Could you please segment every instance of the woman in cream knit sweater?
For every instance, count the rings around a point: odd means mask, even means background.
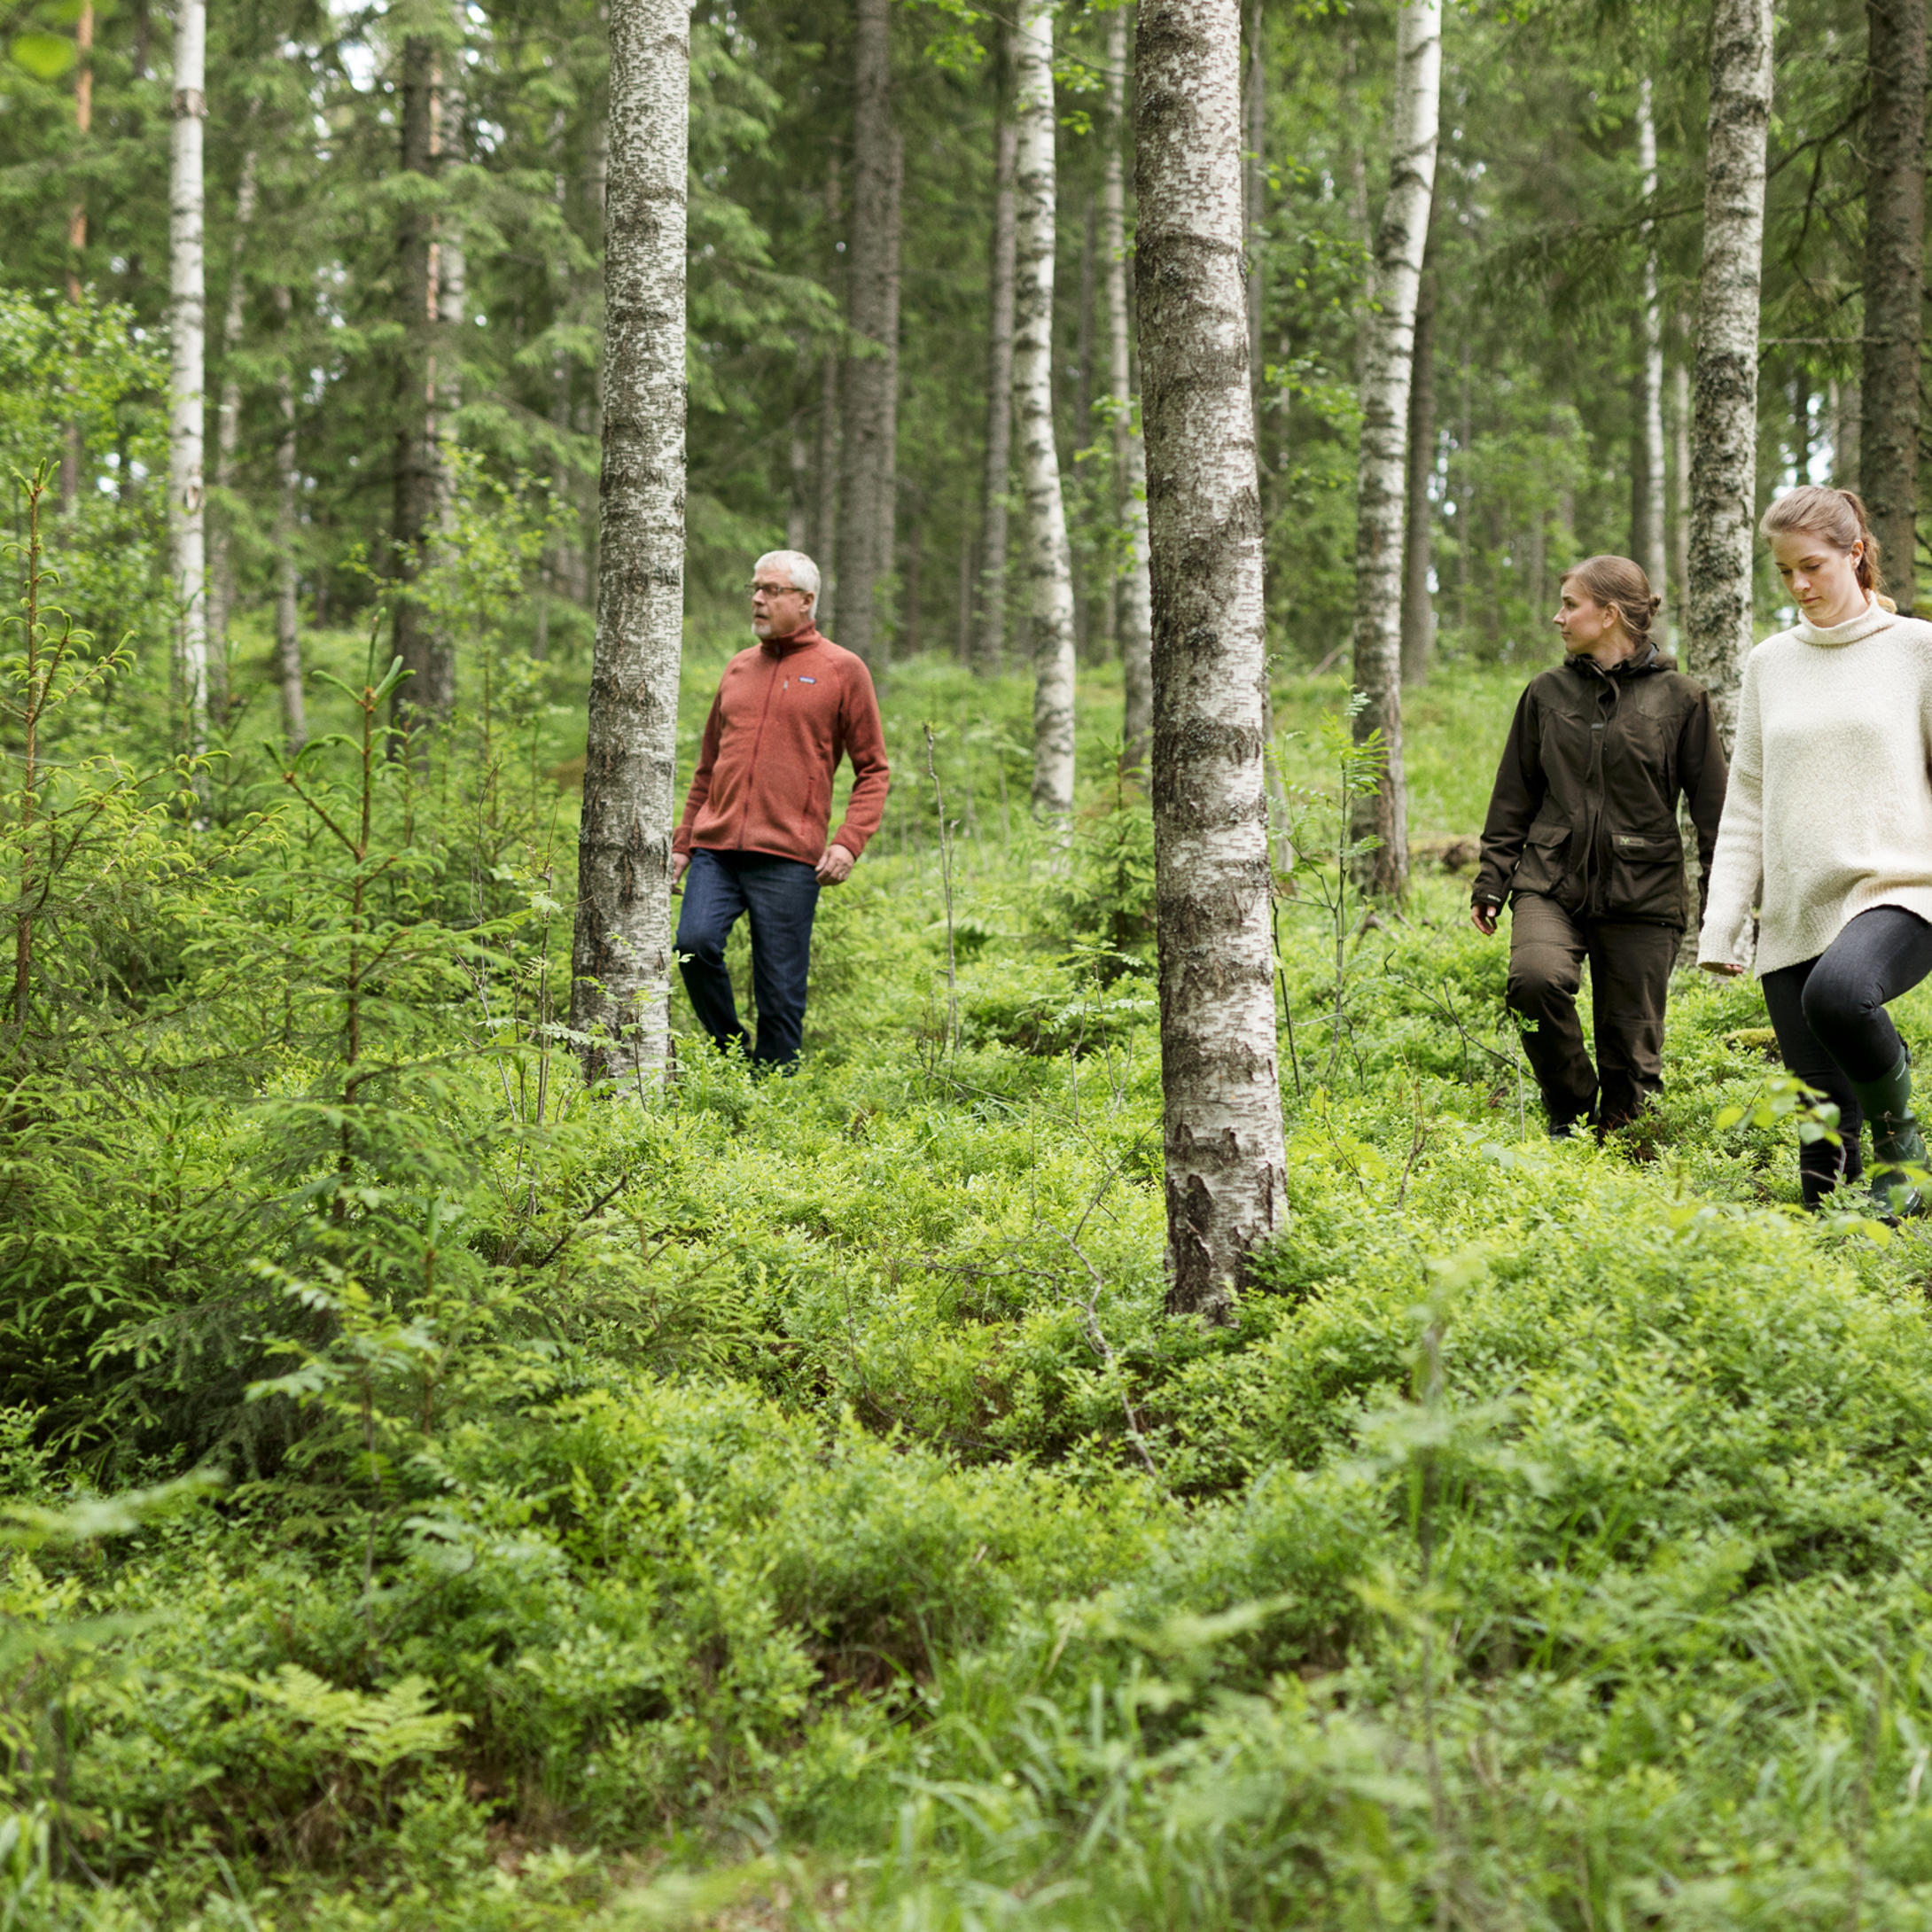
[[[1884,1006],[1932,972],[1932,626],[1899,615],[1882,595],[1877,549],[1859,499],[1850,492],[1804,486],[1772,504],[1761,526],[1801,614],[1798,625],[1758,644],[1745,663],[1730,784],[1712,866],[1698,963],[1719,974],[1742,971],[1754,906],[1760,918],[1756,963],[1786,1067],[1839,1106],[1841,1147],[1819,1141],[1800,1148],[1800,1175],[1807,1206],[1860,1172],[1860,1118],[1873,1124],[1875,1203],[1887,1214],[1920,1214],[1928,1204],[1900,1166],[1923,1166],[1928,1153],[1913,1111],[1910,1059]]]

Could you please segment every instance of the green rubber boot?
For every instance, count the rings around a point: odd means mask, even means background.
[[[1912,1108],[1912,1077],[1909,1054],[1904,1054],[1891,1073],[1880,1081],[1850,1083],[1874,1133],[1872,1197],[1881,1213],[1894,1219],[1925,1215],[1928,1205],[1923,1191],[1899,1170],[1901,1163],[1925,1168],[1928,1164],[1928,1146]]]

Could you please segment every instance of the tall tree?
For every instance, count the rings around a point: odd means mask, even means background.
[[[300,631],[299,579],[296,549],[299,531],[300,484],[298,459],[294,377],[289,333],[293,292],[284,284],[276,290],[277,307],[282,320],[284,341],[276,385],[278,425],[276,452],[277,494],[274,528],[277,658],[288,741],[292,749],[300,749],[308,738]]]
[[[230,277],[222,331],[222,384],[216,417],[214,512],[208,527],[207,622],[211,705],[218,715],[225,715],[228,700],[228,625],[237,593],[230,495],[233,490],[239,445],[243,395],[238,356],[245,313],[246,291],[245,268],[257,197],[258,151],[252,143],[244,152],[237,191],[230,258]]]
[[[1715,0],[1710,36],[1705,204],[1694,409],[1689,575],[1684,657],[1687,670],[1707,687],[1725,743],[1731,744],[1743,658],[1752,646],[1752,551],[1756,473],[1758,333],[1768,131],[1772,85],[1772,0]]]
[[[1642,469],[1641,514],[1638,534],[1639,559],[1650,580],[1654,595],[1668,596],[1668,558],[1666,542],[1666,471],[1663,415],[1663,347],[1657,248],[1654,223],[1647,219],[1642,229],[1643,266],[1640,326],[1641,333],[1640,401]],[[1657,190],[1657,151],[1651,80],[1648,74],[1640,81],[1637,124],[1640,179],[1647,209],[1655,200]]]
[[[435,299],[432,264],[433,220],[425,195],[412,183],[401,184],[398,241],[399,350],[395,359],[392,573],[398,586],[393,613],[393,648],[409,674],[393,699],[399,724],[447,721],[454,704],[454,659],[413,589],[425,563],[425,548],[432,531],[437,500],[432,362]],[[438,46],[429,36],[418,34],[405,38],[402,51],[400,161],[405,176],[434,177]]]
[[[658,1079],[667,1056],[667,990],[672,938],[668,888],[684,571],[686,261],[689,19],[686,0],[614,0],[610,15],[610,141],[604,257],[605,344],[599,581],[579,853],[579,900],[573,949],[572,1027],[601,1036],[584,1056],[589,1079]]]
[[[1414,360],[1414,327],[1434,186],[1439,113],[1441,57],[1441,0],[1406,0],[1398,12],[1394,117],[1390,187],[1374,243],[1374,283],[1376,308],[1368,323],[1359,457],[1353,682],[1368,700],[1355,718],[1359,739],[1380,730],[1387,758],[1380,789],[1362,804],[1357,831],[1381,841],[1364,861],[1363,877],[1375,891],[1400,897],[1408,885],[1406,778],[1402,736],[1400,628],[1409,390]]]
[[[1919,453],[1925,203],[1925,99],[1928,62],[1926,0],[1867,0],[1869,97],[1865,142],[1866,162],[1860,483],[1892,591],[1902,610],[1911,610],[1914,589],[1916,496]]]
[[[204,137],[206,113],[206,12],[204,0],[179,0],[175,43],[172,102],[173,130],[169,201],[171,342],[169,492],[173,585],[178,611],[178,658],[191,749],[198,754],[206,747],[208,718],[204,479],[206,340]]]
[[[1141,0],[1136,58],[1137,265],[1152,565],[1155,716],[1153,782],[1170,1309],[1231,1322],[1250,1250],[1282,1225],[1285,1169],[1274,1000],[1265,775],[1262,534],[1243,283],[1239,0]]]
[[[1436,627],[1430,584],[1433,529],[1430,487],[1436,462],[1436,426],[1434,369],[1438,277],[1432,259],[1435,229],[1432,222],[1424,251],[1424,271],[1419,286],[1414,333],[1406,434],[1406,502],[1400,637],[1401,682],[1413,687],[1427,682]],[[1541,531],[1539,526],[1532,548],[1540,551]],[[1540,560],[1532,569],[1532,581],[1540,578]],[[1540,584],[1533,594],[1540,603]]]
[[[1110,15],[1107,44],[1106,134],[1102,201],[1102,246],[1109,347],[1109,383],[1117,513],[1126,537],[1115,587],[1115,630],[1123,668],[1122,765],[1128,771],[1145,768],[1152,743],[1153,705],[1145,448],[1133,400],[1125,211],[1126,84],[1129,56],[1126,7]]]
[[[459,415],[462,401],[461,351],[467,316],[467,260],[463,223],[459,211],[446,204],[436,217],[432,282],[435,302],[430,385],[436,450],[435,483],[439,531],[447,541],[453,526],[458,485]],[[464,92],[463,51],[467,24],[467,6],[460,0],[452,5],[452,45],[444,60],[432,127],[432,150],[438,172],[445,173],[451,159],[460,167],[467,159],[467,104]],[[446,639],[440,646],[453,668],[454,656]]]
[[[1003,654],[1005,637],[1014,364],[1016,242],[1015,175],[1018,135],[1007,99],[1013,65],[1010,33],[1002,44],[1001,103],[994,127],[993,207],[989,283],[987,378],[978,614],[973,632],[973,668],[984,673],[997,669]]]
[[[1056,188],[1052,0],[1018,0],[1015,35],[1015,91],[1017,124],[1014,385],[1020,473],[1025,505],[1032,646],[1034,672],[1034,762],[1031,799],[1036,814],[1056,822],[1071,819],[1075,771],[1075,636],[1070,548],[1055,431],[1052,379]]]
[[[82,0],[75,30],[74,127],[79,144],[84,146],[91,131],[96,18],[93,0]],[[69,301],[78,305],[83,299],[82,267],[88,231],[88,205],[84,194],[77,194],[69,209],[67,245],[68,261],[66,284]],[[62,516],[71,515],[76,501],[81,456],[80,425],[70,423],[65,438],[58,479],[58,499]]]
[[[889,631],[881,609],[895,554],[896,430],[899,341],[900,205],[903,167],[902,138],[893,119],[889,0],[857,0],[853,219],[846,252],[852,348],[844,370],[842,467],[838,537],[837,604],[841,642],[876,667],[883,663]]]

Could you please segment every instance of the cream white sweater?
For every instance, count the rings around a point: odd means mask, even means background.
[[[1743,965],[1754,904],[1760,909],[1757,970],[1764,973],[1819,956],[1856,915],[1880,905],[1901,906],[1932,922],[1932,624],[1894,615],[1874,602],[1861,616],[1827,630],[1803,622],[1759,643],[1748,658],[1742,678],[1737,736],[1700,939],[1699,962]]]

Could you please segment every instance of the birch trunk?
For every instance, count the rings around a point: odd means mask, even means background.
[[[1684,668],[1707,688],[1726,746],[1732,744],[1742,660],[1753,644],[1752,560],[1757,431],[1757,343],[1768,129],[1772,82],[1771,0],[1715,0],[1711,27],[1706,195],[1694,414],[1688,596],[1685,635]]]
[[[1273,985],[1265,759],[1261,530],[1243,284],[1239,0],[1142,0],[1138,30],[1136,137],[1137,260],[1151,545],[1155,696],[1153,775],[1170,1309],[1231,1323],[1251,1249],[1278,1231],[1284,1217],[1284,1160]]]
[[[994,196],[990,279],[987,393],[978,621],[974,628],[973,667],[984,674],[998,670],[1004,652],[1012,443],[1016,249],[1015,172],[1018,136],[1009,111],[1001,113],[994,127]]]
[[[1263,43],[1264,17],[1262,0],[1251,0],[1248,33],[1249,43],[1244,166],[1245,241],[1247,262],[1246,295],[1250,380],[1254,393],[1258,437],[1264,364],[1262,351],[1264,288],[1261,247],[1266,178],[1263,154],[1266,131],[1266,74]]]
[[[228,626],[236,595],[230,514],[224,498],[233,489],[242,401],[240,377],[237,362],[245,312],[245,258],[257,198],[257,152],[252,145],[244,152],[238,186],[228,291],[222,333],[222,381],[217,414],[214,512],[208,524],[207,626],[211,708],[225,715],[228,694]]]
[[[1866,178],[1860,486],[1881,551],[1888,588],[1903,612],[1913,604],[1925,209],[1925,96],[1928,57],[1926,0],[1867,0],[1870,104],[1866,122]]]
[[[1398,898],[1407,891],[1406,800],[1402,736],[1400,633],[1406,435],[1415,312],[1433,193],[1439,110],[1441,51],[1441,0],[1408,0],[1398,12],[1394,123],[1390,189],[1375,238],[1374,266],[1377,308],[1368,323],[1359,465],[1353,682],[1369,699],[1355,719],[1358,740],[1379,729],[1388,755],[1382,786],[1359,808],[1357,835],[1373,834],[1382,843],[1361,863],[1363,882],[1374,891]]]
[[[838,640],[876,669],[883,665],[889,630],[884,606],[895,552],[896,394],[900,286],[899,249],[903,150],[893,120],[891,79],[889,0],[858,0],[853,221],[848,241],[848,317],[855,352],[847,358],[844,374],[842,471],[837,580]]]
[[[206,749],[208,720],[204,479],[205,394],[204,127],[206,116],[206,10],[202,0],[180,0],[174,54],[172,158],[170,188],[170,293],[171,341],[169,494],[173,574],[179,611],[179,658],[191,751],[198,756]]]
[[[393,499],[392,518],[392,573],[396,584],[393,645],[409,674],[393,700],[393,714],[399,724],[428,724],[445,719],[446,652],[439,648],[434,625],[413,594],[436,514],[437,489],[432,411],[432,342],[435,298],[431,217],[418,198],[404,201],[399,232],[400,349],[396,361]],[[428,177],[434,174],[435,47],[427,37],[412,35],[403,43],[400,159],[403,171]]]
[[[1436,628],[1430,580],[1432,559],[1432,515],[1429,491],[1434,471],[1436,432],[1434,368],[1437,292],[1437,275],[1428,261],[1430,244],[1425,243],[1425,272],[1419,287],[1414,325],[1406,433],[1406,501],[1400,641],[1401,682],[1407,687],[1427,682]],[[1539,526],[1532,571],[1532,602],[1541,604],[1541,536]]]
[[[1055,432],[1052,382],[1056,178],[1051,0],[1018,0],[1015,32],[1015,88],[1018,138],[1016,166],[1016,308],[1014,386],[1020,476],[1025,502],[1032,650],[1034,671],[1034,767],[1031,798],[1036,815],[1057,824],[1070,822],[1073,805],[1075,643],[1070,549]]]
[[[458,490],[459,415],[462,401],[462,347],[467,315],[466,251],[461,216],[447,206],[438,215],[433,354],[434,381],[432,388],[439,533],[447,541],[452,533]],[[439,105],[438,165],[452,158],[460,165],[466,160],[466,101],[462,84],[466,70],[462,56],[467,23],[466,7],[459,1],[452,9],[454,39]],[[438,694],[440,712],[446,716],[454,705],[455,653],[451,640],[440,639],[440,668],[448,682],[448,690]]]
[[[1640,396],[1642,458],[1645,484],[1637,557],[1649,579],[1654,595],[1668,596],[1668,554],[1666,541],[1666,470],[1663,414],[1663,358],[1658,259],[1654,226],[1647,221],[1643,230],[1644,257],[1640,323],[1642,339]],[[1657,190],[1657,155],[1651,80],[1647,74],[1640,82],[1638,110],[1639,159],[1645,204],[1654,204]]]
[[[276,632],[277,660],[288,740],[292,751],[306,744],[306,717],[300,646],[296,549],[299,528],[300,491],[293,371],[284,339],[284,353],[276,382],[279,426],[276,454],[278,491],[274,537],[276,557]],[[292,308],[292,293],[285,284],[276,292],[285,339]]]
[[[1128,60],[1127,9],[1121,7],[1110,15],[1107,47],[1107,130],[1102,201],[1102,245],[1109,343],[1109,375],[1117,510],[1125,534],[1125,552],[1116,583],[1115,630],[1123,666],[1122,767],[1140,771],[1147,767],[1152,742],[1153,708],[1145,448],[1133,396],[1125,213],[1126,81]]]
[[[611,10],[610,142],[604,261],[605,330],[600,557],[573,961],[572,1027],[602,1036],[585,1054],[587,1078],[631,1082],[635,1092],[662,1079],[667,1051],[667,988],[672,935],[668,887],[682,612],[685,456],[685,271],[689,33],[687,0],[614,0]]]

